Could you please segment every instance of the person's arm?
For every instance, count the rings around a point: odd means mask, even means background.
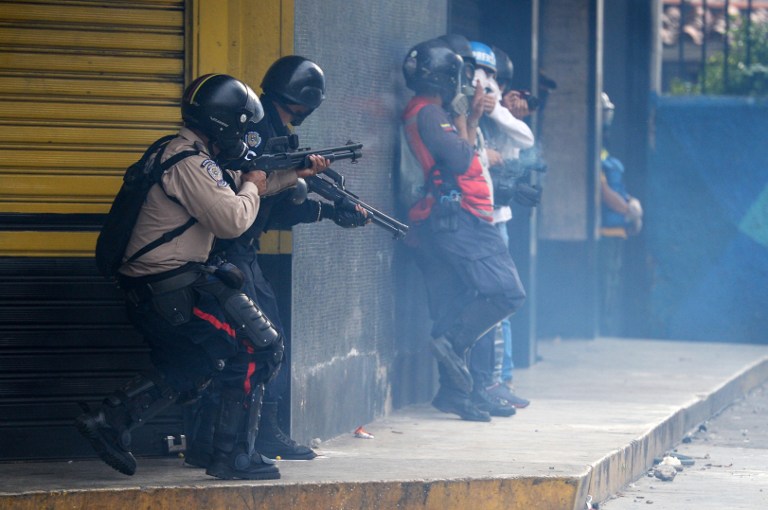
[[[477,131],[480,119],[485,112],[487,95],[484,91],[483,87],[476,83],[474,96],[473,94],[469,112],[467,116],[460,115],[455,117],[454,120],[459,136],[466,141],[473,147],[477,144]]]
[[[341,204],[335,204],[309,199],[300,204],[293,204],[288,197],[277,202],[271,210],[270,218],[264,230],[277,229],[287,229],[300,223],[314,223],[328,218],[338,225],[347,228],[366,225],[367,221],[367,213],[362,207],[353,205],[345,206]]]
[[[193,217],[217,237],[226,239],[236,237],[244,233],[254,221],[259,210],[260,200],[259,194],[266,189],[266,175],[260,171],[253,172],[243,181],[237,194],[225,183],[221,169],[209,159],[201,157],[188,157],[164,173],[162,180],[163,187],[168,195],[176,198],[189,213]]]
[[[316,200],[308,199],[304,200],[301,204],[296,204],[292,203],[288,194],[284,196],[276,197],[276,201],[271,210],[269,220],[265,226],[265,230],[280,229],[288,229],[295,225],[302,223],[313,223],[322,220],[321,202]]]
[[[442,171],[454,174],[462,174],[467,171],[474,156],[474,147],[459,134],[458,127],[453,125],[446,111],[436,105],[427,105],[419,112],[417,120],[419,133],[425,145],[435,161],[436,166]]]
[[[628,211],[628,201],[623,198],[619,193],[610,188],[604,175],[601,174],[601,193],[602,201],[612,210],[622,215],[626,215]]]
[[[492,112],[488,115],[490,119],[494,121],[498,127],[502,135],[506,137],[510,146],[520,149],[527,149],[533,147],[535,141],[533,133],[529,126],[523,121],[517,118],[505,107],[497,103]]]

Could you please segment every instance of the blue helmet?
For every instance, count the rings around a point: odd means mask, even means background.
[[[483,43],[475,41],[470,42],[472,52],[476,62],[476,65],[480,67],[484,67],[495,73],[497,69],[496,57],[492,49],[487,45]]]

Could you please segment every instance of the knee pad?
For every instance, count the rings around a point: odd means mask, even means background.
[[[227,316],[233,321],[233,325],[236,329],[247,337],[256,348],[264,348],[274,343],[279,338],[279,334],[271,322],[248,296],[241,292],[233,292],[223,301],[222,305]]]

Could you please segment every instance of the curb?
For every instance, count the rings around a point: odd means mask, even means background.
[[[725,408],[768,380],[768,358],[765,358],[746,368],[732,379],[715,388],[710,394],[703,396],[680,409],[627,446],[610,453],[590,466],[589,471],[579,489],[573,506],[573,510],[584,510],[587,495],[592,495],[595,501],[604,501],[629,483],[640,478],[653,464],[654,458],[678,445],[686,434],[720,412]]]

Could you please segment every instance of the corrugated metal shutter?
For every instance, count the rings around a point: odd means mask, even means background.
[[[138,157],[152,140],[179,129],[179,101],[184,85],[185,13],[183,0],[98,1],[86,0],[0,2],[0,459],[69,458],[93,454],[71,425],[80,401],[94,403],[149,363],[145,346],[125,319],[121,297],[114,287],[96,274],[92,256],[96,232],[119,186],[124,168]],[[161,435],[180,429],[178,409],[151,423],[134,437],[134,451],[138,454],[162,454]]]
[[[124,169],[153,140],[176,129],[180,120],[178,104],[184,84],[184,19],[183,0],[121,2],[59,0],[59,1],[0,2],[0,185],[0,213],[105,213],[119,185],[119,177]]]

